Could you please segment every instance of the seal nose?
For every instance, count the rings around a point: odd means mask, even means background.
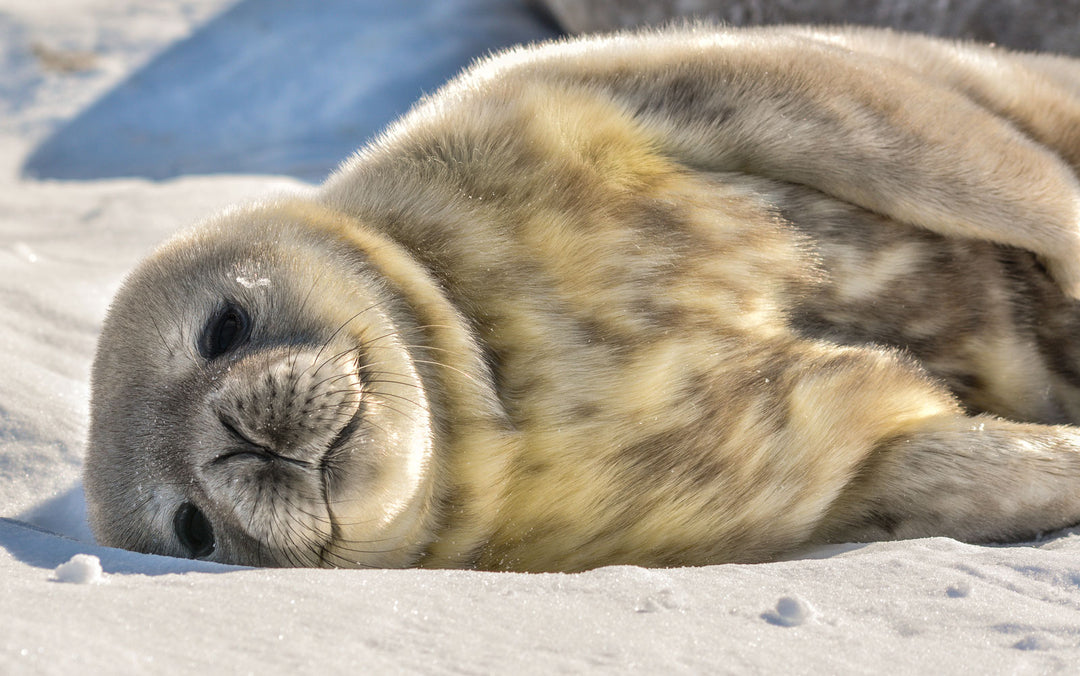
[[[303,462],[317,461],[359,412],[362,395],[362,383],[358,372],[359,366],[355,350],[323,359],[317,350],[305,350],[272,355],[253,355],[233,364],[222,379],[222,384],[212,396],[211,405],[225,429],[236,442],[249,446],[251,451]]]

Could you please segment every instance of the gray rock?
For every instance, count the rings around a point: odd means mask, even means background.
[[[700,18],[736,26],[793,23],[873,25],[1000,44],[1017,49],[1080,54],[1080,0],[538,0],[567,31],[577,33],[601,31],[634,26],[659,24],[673,18]]]

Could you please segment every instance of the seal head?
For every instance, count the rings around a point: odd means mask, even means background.
[[[398,567],[413,564],[428,540],[433,513],[432,452],[435,432],[416,341],[417,325],[400,293],[350,235],[359,226],[351,220],[300,200],[231,212],[166,244],[128,278],[107,315],[93,371],[93,401],[85,482],[92,526],[102,544],[141,551],[257,565]]]

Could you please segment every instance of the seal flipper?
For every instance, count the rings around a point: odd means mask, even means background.
[[[1080,435],[1075,428],[1014,423],[993,417],[983,417],[930,420],[925,430],[895,438],[875,449],[826,515],[812,540],[818,543],[902,539],[943,535],[969,542],[1000,542],[1032,539],[1042,533],[1080,524],[1080,497],[1075,489],[1080,478]]]
[[[1051,140],[1059,136],[1066,145],[1080,116],[1075,87],[1027,65],[1027,56],[998,49],[987,59],[987,48],[958,44],[915,60],[888,31],[862,31],[857,40],[836,44],[845,34],[844,30],[781,28],[698,33],[693,52],[659,32],[629,41],[623,36],[539,51],[524,58],[520,52],[492,60],[457,85],[485,92],[494,75],[510,68],[537,82],[579,86],[622,107],[646,129],[661,152],[693,170],[743,172],[805,185],[888,217],[952,237],[981,239],[1025,249],[1040,255],[1065,293],[1080,299],[1080,183]],[[995,93],[1005,91],[1038,91],[1033,102],[1015,100],[1007,111]],[[966,57],[977,64],[966,69],[982,75],[982,81],[956,65]],[[1010,82],[992,88],[987,82],[1006,71]],[[1042,117],[1048,102],[1054,102],[1054,116]],[[624,77],[632,68],[638,76]]]

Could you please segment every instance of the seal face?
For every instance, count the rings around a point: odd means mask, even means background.
[[[474,67],[406,115],[311,194],[235,209],[169,241],[129,276],[108,313],[95,362],[85,484],[92,527],[103,545],[260,566],[429,566],[566,572],[617,563],[659,566],[765,561],[827,542],[941,535],[975,541],[1014,539],[1080,522],[1080,420],[1080,369],[1070,344],[1080,320],[1079,66],[1074,62],[885,32],[790,28],[734,31],[676,30],[569,41],[509,51]]]
[[[103,330],[102,349],[94,376],[96,400],[111,413],[94,417],[89,461],[102,469],[86,483],[91,511],[103,540],[141,550],[265,565],[337,565],[346,557],[351,565],[394,566],[411,559],[423,542],[415,538],[413,519],[429,509],[431,486],[423,474],[431,459],[433,431],[416,352],[407,345],[414,328],[394,291],[372,274],[370,262],[334,236],[262,218],[258,227],[225,219],[160,251],[121,291],[116,302],[128,311],[112,313]],[[353,542],[356,548],[341,552],[342,542]]]

